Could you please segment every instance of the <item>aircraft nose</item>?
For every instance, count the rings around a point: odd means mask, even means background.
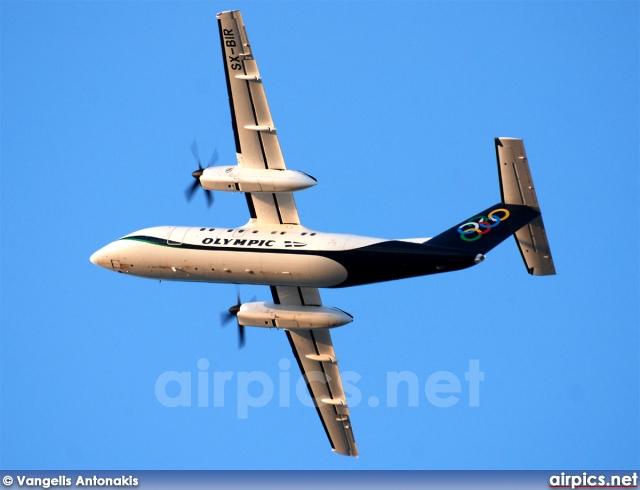
[[[94,253],[90,256],[90,261],[94,264],[98,266],[104,267],[105,266],[105,262],[107,258],[104,252],[104,247]]]
[[[123,247],[123,245],[118,241],[106,245],[94,253],[90,257],[90,261],[95,265],[109,269],[111,269],[112,265],[111,261],[115,258],[117,259],[117,256]]]
[[[94,253],[90,257],[90,261],[94,264],[109,270],[113,270],[120,271],[120,262],[124,259],[132,259],[135,254],[130,241],[125,240],[117,240],[106,245]],[[132,264],[129,260],[128,264]]]

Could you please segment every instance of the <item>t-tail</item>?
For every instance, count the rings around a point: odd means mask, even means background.
[[[471,217],[426,242],[424,245],[458,250],[481,257],[513,234],[529,274],[534,275],[552,275],[556,273],[545,230],[522,139],[506,138],[495,138],[496,155],[500,180],[502,201]]]

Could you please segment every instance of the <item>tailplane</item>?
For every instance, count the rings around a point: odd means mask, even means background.
[[[528,271],[531,275],[552,275],[556,273],[547,238],[522,139],[503,138],[495,138],[496,155],[498,166],[502,201],[427,241],[425,245],[457,250],[466,254],[483,255],[513,234]]]
[[[501,137],[495,139],[496,156],[500,180],[502,202],[509,204],[516,204],[529,206],[540,211],[537,197],[522,139]],[[533,275],[552,275],[556,273],[542,217],[538,216],[515,233],[514,237],[529,273]]]

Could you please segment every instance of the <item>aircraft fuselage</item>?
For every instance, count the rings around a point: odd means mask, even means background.
[[[467,268],[481,261],[482,257],[462,251],[429,246],[427,239],[389,240],[352,235],[317,232],[298,225],[282,225],[267,227],[246,226],[239,228],[182,227],[163,226],[145,229],[129,234],[97,251],[91,258],[93,263],[117,272],[151,279],[206,282],[327,288],[344,287],[418,276]]]

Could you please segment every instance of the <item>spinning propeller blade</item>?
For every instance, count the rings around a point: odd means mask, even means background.
[[[220,314],[220,322],[222,327],[225,327],[235,316],[237,324],[239,336],[239,348],[244,347],[245,343],[245,334],[244,325],[240,324],[237,318],[238,313],[240,310],[242,303],[239,291],[237,293],[237,300],[236,304],[232,306],[226,311],[222,311]],[[251,299],[255,302],[255,297]]]
[[[200,179],[204,171],[204,169],[201,163],[197,142],[194,140],[191,146],[192,153],[198,165],[198,170],[191,173],[195,180],[185,191],[187,201],[191,201],[199,186],[202,187]],[[214,198],[212,192],[206,189],[203,189],[207,203],[209,208],[214,204]],[[207,168],[215,164],[218,159],[218,153],[216,148],[207,166]]]

